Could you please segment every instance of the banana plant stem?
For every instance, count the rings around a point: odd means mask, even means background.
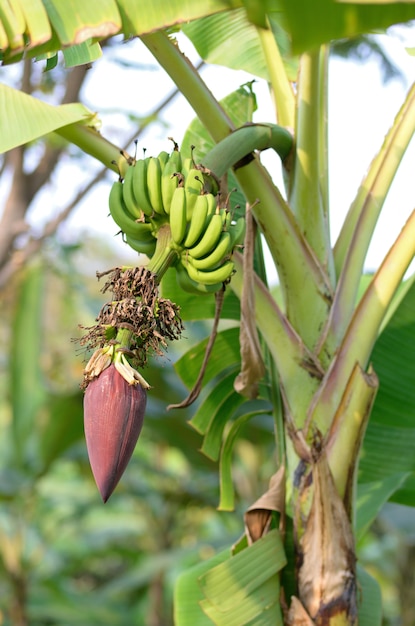
[[[295,331],[261,280],[255,275],[254,289],[255,299],[255,316],[258,327],[263,336],[278,371],[281,383],[284,387],[286,397],[294,413],[294,417],[299,425],[304,421],[308,405],[318,386],[319,379],[324,375],[319,364]],[[236,272],[232,278],[231,286],[237,296],[241,297],[243,285],[242,260],[240,253],[234,253],[234,257]],[[301,395],[297,392],[301,388]]]
[[[253,212],[260,228],[264,235],[279,274],[288,319],[310,349],[313,348],[326,320],[332,296],[332,291],[328,278],[309,245],[299,230],[298,223],[267,172],[257,158],[253,161],[235,172],[248,201],[252,206],[258,198],[260,202],[253,207]]]
[[[326,116],[327,106],[327,47],[323,47],[317,51],[303,54],[300,60],[300,68],[298,80],[295,137],[295,153],[293,159],[292,181],[289,197],[289,204],[298,221],[300,229],[330,279],[331,284],[334,288],[334,265],[330,241],[328,218],[327,165],[327,120]]]

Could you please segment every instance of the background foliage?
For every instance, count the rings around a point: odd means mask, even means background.
[[[103,262],[108,267],[125,258],[120,245],[116,254],[91,240],[71,241],[65,228],[59,227],[59,236],[51,240],[24,271],[16,273],[17,262],[2,265],[4,313],[0,419],[1,425],[0,549],[1,553],[0,606],[4,623],[17,624],[167,624],[172,622],[172,590],[177,573],[235,542],[242,532],[242,512],[265,488],[274,468],[272,423],[269,417],[259,416],[240,432],[233,457],[237,515],[216,512],[219,499],[217,465],[198,452],[202,438],[188,426],[189,413],[166,414],[166,405],[182,398],[185,392],[171,365],[188,346],[207,336],[210,323],[186,321],[187,340],[165,360],[154,362],[148,376],[157,392],[151,394],[145,427],[127,474],[104,510],[90,476],[82,433],[82,397],[77,387],[82,369],[82,355],[76,355],[71,340],[79,323],[94,318],[100,301],[93,273]],[[359,545],[359,558],[381,582],[385,600],[385,624],[412,624],[413,608],[408,590],[414,560],[414,539],[408,510],[388,504]],[[388,440],[395,471],[385,482],[384,448],[380,456],[361,463],[362,501],[381,489],[380,504],[392,494],[397,502],[412,504],[413,446],[412,405],[405,405],[408,423],[395,427],[393,407],[387,396],[380,396],[367,436],[367,443]],[[79,153],[51,135],[44,141],[6,154],[3,160],[4,177],[15,177],[10,190],[24,189],[19,216],[23,219],[37,194],[55,192],[60,201],[59,168],[52,170],[54,162],[67,166]],[[400,357],[409,362],[412,333],[413,288],[402,302],[399,314],[378,343],[373,358],[381,379],[396,370],[393,363],[383,372],[379,364],[399,345]],[[35,69],[28,82],[31,92],[62,101],[82,90],[83,81],[73,73],[74,85],[59,67],[53,78]],[[28,235],[24,223],[16,249],[28,259],[39,251],[50,231],[36,232],[36,218]],[[151,113],[138,120],[133,106],[122,118],[144,126],[155,117]],[[398,383],[411,386],[412,374],[408,369]],[[363,510],[361,529],[372,522],[370,513],[365,521]],[[76,199],[66,206],[68,215]],[[123,125],[126,143],[130,134]],[[28,79],[28,65],[21,81]],[[162,135],[170,134],[166,123]],[[303,31],[296,41],[305,41]],[[114,132],[119,144],[119,127]],[[397,386],[391,379],[389,389]],[[224,329],[233,323],[224,321]]]

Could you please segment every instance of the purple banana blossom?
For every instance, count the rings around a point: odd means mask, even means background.
[[[108,500],[124,472],[133,452],[142,428],[146,406],[147,394],[145,381],[132,378],[128,383],[113,362],[89,383],[84,398],[84,428],[89,459],[94,478],[104,503]]]

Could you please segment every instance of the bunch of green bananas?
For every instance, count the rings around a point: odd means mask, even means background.
[[[219,191],[215,178],[201,166],[196,166],[192,158],[182,159],[180,152],[176,149],[170,155],[164,151],[156,157],[149,157],[136,160],[127,170],[124,179],[114,183],[110,191],[109,206],[111,215],[123,233],[125,240],[133,249],[150,257],[154,254],[159,228],[169,222],[171,234],[171,246],[177,253],[177,275],[180,286],[187,291],[206,292],[217,291],[232,274],[234,266],[231,256],[233,249],[244,241],[245,219],[232,220],[230,210],[217,206],[215,194]]]
[[[234,263],[231,258],[232,253],[235,247],[243,243],[245,232],[245,219],[241,217],[235,221],[232,220],[231,212],[216,205],[216,200],[212,194],[203,194],[197,196],[191,217],[182,242],[183,248],[177,268],[177,276],[180,286],[187,291],[208,292],[217,291],[225,281],[229,279],[234,270]]]

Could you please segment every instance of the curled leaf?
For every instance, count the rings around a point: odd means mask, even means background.
[[[283,514],[285,507],[285,468],[283,464],[276,473],[270,479],[269,489],[252,505],[246,511],[244,517],[246,533],[249,545],[256,541],[266,534],[269,530],[273,511]]]

